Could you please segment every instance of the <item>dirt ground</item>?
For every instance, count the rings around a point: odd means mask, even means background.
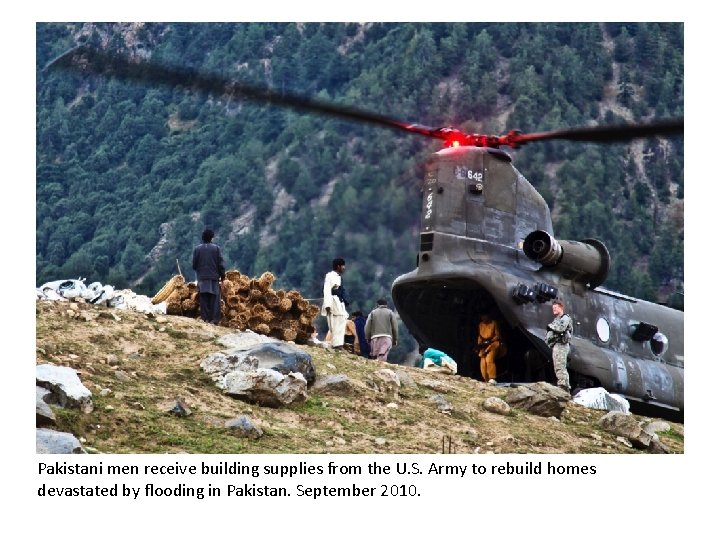
[[[356,394],[342,397],[321,395],[310,389],[308,401],[279,410],[250,404],[226,396],[200,368],[200,361],[211,353],[223,350],[216,338],[235,331],[180,316],[152,315],[73,302],[36,301],[36,362],[72,367],[93,395],[94,411],[89,413],[54,407],[59,430],[72,432],[89,452],[112,453],[440,453],[446,451],[457,453],[543,454],[548,453],[596,454],[643,453],[599,427],[598,420],[605,413],[570,403],[560,419],[541,417],[514,409],[508,417],[488,412],[481,405],[490,396],[505,397],[509,388],[490,386],[472,379],[408,367],[382,364],[346,353],[301,345],[312,356],[317,375],[345,373],[353,381]],[[417,388],[402,387],[399,399],[388,402],[366,383],[371,373],[383,367],[405,370],[417,384]],[[236,437],[225,425],[226,421],[244,414],[265,433],[257,440]],[[684,425],[668,422],[671,428],[658,436],[673,453],[684,453]],[[179,417],[164,411],[162,405],[179,397],[192,409],[192,415]],[[439,393],[454,406],[450,413],[442,413],[430,398]],[[428,381],[442,382],[443,389],[433,389]]]

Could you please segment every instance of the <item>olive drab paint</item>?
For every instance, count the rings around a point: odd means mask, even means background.
[[[508,350],[503,367],[498,370],[498,382],[555,381],[550,366],[552,353],[544,341],[547,324],[552,320],[551,301],[560,297],[574,322],[568,365],[573,388],[599,386],[628,398],[634,411],[673,418],[682,417],[684,409],[684,313],[667,307],[627,296],[599,287],[607,276],[611,262],[609,252],[599,239],[559,240],[554,237],[550,211],[544,199],[512,164],[510,156],[499,149],[464,146],[441,149],[429,158],[424,175],[417,268],[393,281],[392,298],[404,323],[422,347],[431,347],[444,351],[458,363],[458,374],[480,378],[473,346],[476,342],[478,314],[486,310],[499,319]],[[529,378],[531,360],[542,368]]]

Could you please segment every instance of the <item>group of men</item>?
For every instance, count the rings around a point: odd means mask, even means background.
[[[332,347],[336,349],[342,349],[345,343],[348,315],[346,307],[349,303],[345,290],[342,284],[342,276],[346,267],[345,259],[337,258],[332,261],[333,269],[326,274],[324,282],[322,312],[327,318]],[[379,298],[376,306],[368,316],[363,327],[364,337],[370,343],[369,358],[387,361],[387,356],[391,348],[398,343],[398,325],[397,318],[394,312],[388,308],[385,298]],[[352,329],[349,335],[359,342],[360,338],[357,331],[353,334]],[[355,311],[353,318],[362,316]]]
[[[192,266],[197,279],[201,320],[218,325],[221,318],[221,283],[225,278],[224,262],[219,246],[213,243],[214,231],[208,228],[202,232],[202,242],[193,249]],[[346,267],[344,259],[337,258],[333,260],[333,270],[327,273],[324,281],[322,312],[326,317],[334,348],[343,348],[349,316],[346,307],[349,303],[342,282],[342,276]],[[364,324],[364,336],[369,342],[369,357],[387,361],[388,351],[398,343],[398,324],[396,315],[387,306],[387,301],[382,298],[377,301],[377,307],[371,311]],[[358,313],[354,312],[353,320],[358,317]],[[358,333],[351,333],[358,340]]]
[[[194,248],[192,262],[197,278],[201,319],[212,324],[219,324],[221,317],[220,300],[221,296],[220,283],[225,277],[224,263],[219,247],[211,242],[215,233],[209,228],[202,232],[202,243]],[[349,303],[342,281],[342,275],[345,271],[346,265],[344,258],[335,258],[332,263],[332,270],[326,274],[324,282],[322,312],[327,320],[333,349],[342,349],[345,344],[349,318],[346,307]],[[389,309],[385,298],[380,298],[363,325],[365,337],[370,343],[369,357],[386,361],[390,349],[398,343],[398,322],[395,313]],[[567,367],[567,360],[573,328],[572,319],[564,311],[564,305],[559,299],[552,302],[554,319],[547,327],[546,343],[550,347],[558,386],[570,392],[570,385]],[[476,348],[480,363],[480,369],[483,380],[490,384],[495,384],[497,375],[495,360],[506,352],[502,339],[499,326],[486,312],[479,317]],[[359,341],[358,331],[350,333],[354,341]],[[354,312],[352,323],[357,320],[358,312]]]

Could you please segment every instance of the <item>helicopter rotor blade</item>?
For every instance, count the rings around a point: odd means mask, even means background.
[[[307,98],[287,92],[281,92],[262,86],[256,86],[211,75],[205,75],[189,70],[164,66],[144,60],[113,54],[83,45],[79,45],[67,51],[48,63],[43,71],[58,69],[76,71],[136,82],[160,84],[172,87],[177,86],[234,100],[244,100],[271,104],[296,110],[300,112],[313,112],[342,119],[371,124],[404,131],[444,141],[447,146],[513,147],[517,148],[528,142],[557,139],[586,142],[608,143],[625,141],[640,137],[677,135],[683,133],[684,122],[682,118],[646,124],[597,126],[524,134],[515,129],[502,136],[474,134],[470,135],[450,127],[433,128],[419,124],[410,124],[382,115],[333,103]]]
[[[524,134],[513,130],[505,136],[501,137],[501,143],[513,147],[517,147],[528,142],[557,139],[586,142],[604,143],[621,142],[643,137],[658,136],[669,136],[682,134],[684,130],[684,118],[679,118],[644,124],[636,124],[597,126]]]
[[[311,99],[285,92],[281,92],[260,86],[255,86],[210,75],[204,75],[188,70],[163,66],[150,62],[107,53],[81,44],[67,51],[51,61],[45,66],[44,71],[58,69],[76,71],[136,82],[161,84],[172,87],[177,86],[235,100],[247,100],[295,109],[300,112],[313,112],[348,120],[357,121],[410,132],[433,138],[443,138],[436,129],[418,124],[407,124],[386,116],[318,100]]]

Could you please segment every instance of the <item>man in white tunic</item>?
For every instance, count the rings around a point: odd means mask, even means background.
[[[333,348],[342,349],[344,342],[345,327],[348,316],[346,309],[346,300],[341,275],[345,270],[345,261],[341,258],[337,258],[333,260],[333,270],[326,274],[324,283],[322,312],[326,316],[329,329],[332,335],[332,344]]]

